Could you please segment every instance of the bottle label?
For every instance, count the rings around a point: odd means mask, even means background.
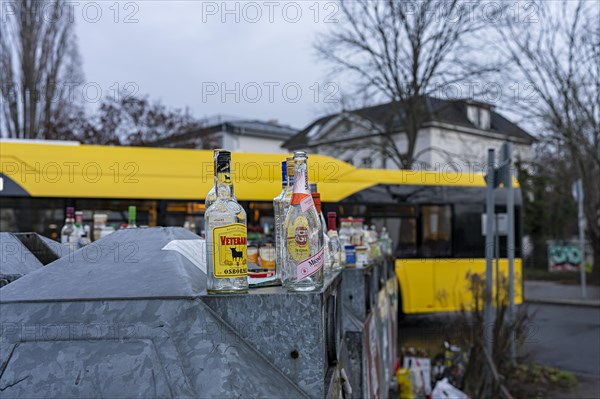
[[[231,176],[230,173],[223,172],[219,172],[217,175],[217,182],[220,184],[230,185],[232,184],[231,180]]]
[[[308,174],[307,169],[298,175],[297,178],[294,182],[293,191],[291,202],[292,205],[296,205],[301,204],[302,201],[309,197],[312,204],[312,197],[311,197],[309,185],[308,180]]]
[[[300,203],[301,208],[303,213],[304,213],[312,206],[314,206],[314,202],[312,196],[307,196],[301,200]]]
[[[218,278],[247,277],[247,230],[245,225],[240,223],[235,223],[213,228],[212,234],[213,254],[213,269],[214,277]]]
[[[309,224],[307,218],[301,215],[295,219],[293,223],[288,226],[287,237],[287,249],[289,254],[295,261],[300,262],[306,259],[310,256],[310,249],[308,233],[309,229]]]
[[[324,247],[318,253],[309,258],[304,261],[300,262],[297,266],[296,275],[297,273],[297,279],[300,280],[318,272],[323,266],[324,262]]]

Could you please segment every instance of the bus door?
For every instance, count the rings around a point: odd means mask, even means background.
[[[434,306],[434,263],[429,259],[424,259],[419,255],[418,238],[419,230],[417,217],[401,217],[403,218],[391,219],[387,221],[395,224],[390,231],[398,232],[393,242],[397,243],[394,254],[396,258],[396,272],[400,283],[402,294],[402,302],[404,313],[416,313],[431,312]]]

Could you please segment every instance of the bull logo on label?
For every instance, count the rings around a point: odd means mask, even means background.
[[[306,245],[308,241],[308,229],[304,226],[297,226],[295,230],[295,240],[297,245],[302,246]]]

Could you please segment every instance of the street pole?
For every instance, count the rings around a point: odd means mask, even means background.
[[[509,319],[512,324],[514,321],[514,299],[515,295],[514,278],[515,239],[514,206],[513,172],[512,151],[512,143],[508,142],[506,145],[506,154],[508,161],[508,170],[506,182],[507,198],[507,212],[508,226],[507,245],[508,269],[509,291]],[[515,337],[514,332],[510,334],[510,360],[513,365],[516,363],[516,356]]]
[[[500,272],[500,266],[499,262],[500,258],[500,244],[499,239],[500,241],[499,228],[499,214],[495,214],[494,217],[495,218],[494,237],[495,264],[496,291],[496,308],[500,307],[500,295],[501,291]]]
[[[488,336],[487,332],[492,331],[491,327],[493,318],[492,300],[493,278],[494,235],[493,229],[494,219],[494,190],[495,186],[494,177],[494,164],[495,156],[493,148],[488,150],[487,180],[486,201],[486,246],[485,250],[486,256],[486,290],[484,320],[484,333],[485,347],[491,357],[493,356],[492,335]]]
[[[575,183],[577,187],[578,215],[579,238],[580,250],[581,254],[580,273],[582,295],[583,299],[587,297],[586,281],[585,260],[584,225],[584,216],[583,203],[584,199],[583,188],[583,184],[581,178]]]

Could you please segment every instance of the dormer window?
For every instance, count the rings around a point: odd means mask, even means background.
[[[489,109],[484,108],[480,106],[469,104],[471,105],[467,105],[467,117],[471,123],[472,123],[478,128],[484,130],[489,130],[491,126],[491,122],[490,113]]]

